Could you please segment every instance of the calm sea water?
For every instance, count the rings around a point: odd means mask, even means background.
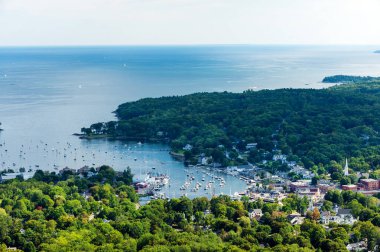
[[[126,143],[101,140],[91,141],[81,140],[71,135],[82,127],[98,121],[105,121],[114,119],[112,112],[121,103],[147,97],[157,97],[167,95],[178,95],[204,91],[226,91],[239,92],[247,89],[306,88],[322,88],[327,86],[320,82],[324,76],[339,74],[366,75],[380,76],[380,54],[374,54],[375,47],[354,47],[288,46],[241,46],[135,47],[120,47],[0,48],[0,121],[4,130],[0,135],[0,169],[11,168],[17,170],[22,167],[35,169],[37,164],[40,169],[51,170],[66,167],[79,168],[85,165],[94,166],[109,164],[120,171],[129,165],[137,177],[141,177],[154,166],[158,172],[168,173],[172,179],[171,193],[180,195],[178,189],[185,181],[187,174],[182,164],[172,159],[167,152],[168,147],[163,145]],[[224,176],[226,180],[226,187],[217,189],[226,193],[240,191],[246,186],[236,178]],[[200,181],[201,173],[192,172]]]

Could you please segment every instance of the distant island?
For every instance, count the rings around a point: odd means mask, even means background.
[[[359,76],[341,75],[333,75],[335,76],[330,76],[326,77],[321,81],[324,83],[354,83],[363,82],[380,81],[380,77],[363,76]]]
[[[364,82],[336,86],[326,89],[284,89],[255,91],[249,90],[242,93],[196,93],[191,95],[141,99],[135,102],[123,103],[115,112],[119,121],[92,124],[89,128],[82,128],[83,138],[106,136],[117,139],[166,142],[170,145],[173,153],[183,156],[186,163],[194,165],[204,161],[215,167],[223,167],[251,162],[273,171],[288,171],[289,167],[280,161],[295,162],[322,175],[334,169],[332,163],[343,163],[346,157],[350,157],[350,166],[353,170],[365,172],[372,168],[380,165],[380,159],[373,159],[380,151],[380,82]],[[279,162],[273,162],[269,160],[279,160]]]
[[[380,53],[380,50],[378,50],[373,53]]]

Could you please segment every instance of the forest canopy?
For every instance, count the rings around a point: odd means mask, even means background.
[[[266,203],[261,199],[254,201],[245,196],[240,201],[234,200],[225,194],[209,199],[205,197],[190,199],[185,197],[167,200],[154,200],[143,206],[138,204],[138,197],[133,188],[127,182],[118,180],[114,170],[107,166],[102,166],[96,176],[88,178],[67,172],[58,174],[40,171],[31,179],[24,181],[17,179],[10,180],[0,185],[0,251],[23,251],[27,252],[44,251],[106,251],[110,252],[161,251],[175,252],[186,251],[203,251],[208,252],[221,251],[255,251],[259,252],[280,251],[297,251],[301,252],[318,251],[346,251],[346,244],[366,240],[368,250],[374,250],[380,243],[380,211],[378,199],[354,192],[333,190],[327,193],[321,211],[333,211],[333,204],[350,209],[355,217],[359,219],[353,226],[331,223],[327,227],[319,223],[320,214],[318,208],[308,209],[309,199],[291,194],[281,203]],[[301,224],[292,224],[288,216],[295,211],[305,213],[305,221]],[[259,220],[248,216],[253,209],[260,209],[263,215]]]
[[[201,154],[212,156],[215,162],[227,165],[242,161],[239,153],[246,152],[247,143],[257,143],[256,148],[250,151],[246,160],[256,162],[266,159],[269,153],[280,152],[303,164],[307,168],[320,164],[325,165],[333,161],[342,163],[345,158],[356,158],[365,165],[355,165],[351,168],[358,170],[366,170],[380,166],[379,144],[380,140],[380,82],[369,82],[344,84],[325,89],[286,89],[254,91],[250,90],[240,93],[197,93],[189,95],[154,98],[148,98],[122,104],[115,111],[118,121],[94,124],[89,128],[83,128],[82,132],[89,136],[105,135],[120,139],[133,139],[141,141],[167,141],[175,152],[184,152],[187,162],[196,162],[196,158]],[[182,150],[187,145],[191,145],[191,150]]]
[[[333,75],[335,76],[330,76],[326,77],[321,81],[324,83],[345,83],[349,82],[353,83],[362,82],[376,81],[380,81],[380,77],[363,76],[359,76],[341,75]]]

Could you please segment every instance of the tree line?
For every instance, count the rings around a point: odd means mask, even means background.
[[[361,219],[354,226],[331,224],[327,230],[319,222],[320,214],[317,208],[312,210],[308,209],[308,199],[292,194],[281,203],[266,203],[261,200],[251,201],[245,196],[240,200],[232,200],[229,196],[223,195],[209,199],[205,197],[191,199],[184,197],[168,200],[154,200],[143,206],[138,205],[138,197],[132,187],[123,181],[118,181],[109,167],[103,167],[100,175],[92,179],[68,173],[58,174],[39,171],[34,178],[25,181],[15,179],[0,185],[0,251],[5,251],[8,246],[24,251],[222,251],[346,251],[346,244],[367,239],[368,249],[372,249],[380,243],[380,219],[378,201],[375,197],[367,197],[358,193],[333,191],[328,193],[322,210],[332,210],[334,204],[352,208],[354,215]],[[305,213],[306,218],[303,224],[291,225],[287,215],[295,211]],[[248,213],[254,209],[261,209],[264,215],[258,220],[249,218]]]

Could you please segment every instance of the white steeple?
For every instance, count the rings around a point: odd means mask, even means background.
[[[348,166],[348,161],[346,157],[346,161],[344,169],[344,175],[347,176],[349,175]]]

